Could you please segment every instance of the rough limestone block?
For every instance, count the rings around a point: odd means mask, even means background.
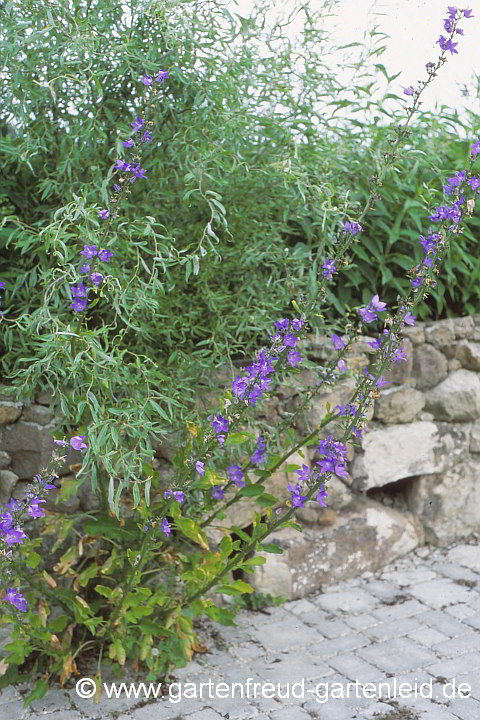
[[[64,463],[55,471],[60,475],[68,473],[68,464],[82,462],[83,458],[82,452],[72,449],[71,453],[63,453],[62,448],[54,443],[52,434],[56,429],[56,425],[53,421],[45,426],[34,423],[25,422],[19,420],[13,424],[0,429],[0,447],[12,456],[12,462],[10,468],[20,479],[31,479],[44,467],[48,465],[54,451],[61,455],[66,455]]]
[[[304,435],[308,433],[308,427],[312,429],[322,421],[327,412],[327,402],[331,405],[333,411],[337,405],[343,405],[349,403],[352,397],[356,387],[356,380],[353,376],[341,381],[327,392],[321,392],[312,399],[311,405],[304,413],[299,415],[296,420],[296,425],[300,432]],[[287,405],[286,409],[290,412],[295,412],[302,398],[293,398]],[[368,422],[372,419],[374,410],[373,404],[368,404],[364,411]],[[325,426],[325,435],[331,434],[335,420],[328,424],[330,425]]]
[[[45,425],[49,424],[54,417],[53,412],[43,405],[39,404],[35,404],[31,405],[25,405],[22,415],[22,420],[26,422],[33,422],[37,423],[41,425]]]
[[[22,412],[23,403],[19,403],[3,401],[0,404],[0,426],[4,426],[9,425],[15,422],[20,416]]]
[[[426,342],[431,344],[440,349],[453,343],[455,339],[455,325],[453,319],[448,319],[439,321],[425,329],[425,336]]]
[[[469,316],[454,319],[455,333],[456,340],[457,339],[473,338],[472,337],[475,331],[475,322],[473,317]]]
[[[0,469],[4,469],[9,467],[11,465],[12,459],[10,455],[6,452],[4,451],[0,451]]]
[[[465,422],[474,421],[480,418],[480,379],[476,373],[463,368],[452,373],[441,383],[426,393],[426,399],[425,410],[434,414],[436,420],[456,422]]]
[[[272,593],[271,587],[275,587],[276,594],[286,595],[290,599],[298,599],[342,580],[356,577],[367,571],[374,571],[411,551],[424,541],[422,529],[410,513],[403,514],[374,502],[359,500],[351,503],[337,519],[337,523],[319,532],[318,528],[309,528],[300,533],[291,528],[283,529],[269,537],[269,542],[277,542],[284,550],[283,555],[263,553],[267,560],[265,564],[256,568],[255,574],[247,577],[249,583],[259,592]]]
[[[404,337],[399,347],[400,350],[402,347],[406,354],[406,360],[396,362],[389,365],[383,374],[384,379],[389,382],[396,385],[402,385],[408,382],[411,376],[413,365],[413,345],[411,341],[408,337]]]
[[[470,452],[480,453],[480,419],[472,423],[470,438],[470,447],[469,445]]]
[[[458,538],[467,536],[480,530],[480,461],[471,460],[467,462],[460,462],[442,474],[422,475],[414,479],[407,490],[406,497],[410,511],[419,518],[424,528],[426,541],[436,545],[448,544]]]
[[[351,472],[354,488],[363,491],[376,487],[380,487],[398,480],[415,475],[438,472],[442,469],[439,465],[435,452],[439,442],[438,428],[434,423],[420,421],[403,425],[393,425],[383,429],[375,429],[365,435],[362,439],[363,456],[356,455],[352,465]]]
[[[464,369],[470,370],[476,372],[480,372],[480,342],[473,342],[466,340],[462,340],[455,344],[455,357]]]
[[[411,387],[404,386],[385,389],[380,391],[380,398],[375,400],[374,409],[374,418],[385,423],[408,423],[414,420],[417,414],[422,411],[425,405],[425,397],[423,393]]]
[[[415,346],[421,345],[425,343],[425,322],[417,321],[415,326],[406,326],[400,330],[400,336],[407,337],[412,343]]]
[[[18,480],[19,479],[17,475],[9,470],[0,470],[0,506],[2,506],[9,502],[13,490]],[[0,507],[0,515],[5,510]]]
[[[413,349],[413,357],[412,374],[416,380],[416,388],[420,390],[425,390],[433,387],[444,380],[448,374],[448,366],[446,356],[431,344],[427,343]]]

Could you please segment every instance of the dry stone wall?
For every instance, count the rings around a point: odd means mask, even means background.
[[[374,570],[423,544],[443,545],[480,531],[480,315],[407,326],[401,331],[408,361],[394,365],[384,376],[391,383],[367,409],[368,431],[361,439],[361,447],[348,446],[348,488],[335,475],[328,481],[328,508],[313,505],[296,510],[302,533],[286,528],[269,537],[284,549],[283,554],[265,555],[267,562],[246,578],[259,591],[298,599],[328,584]],[[0,410],[0,503],[24,497],[28,483],[47,463],[54,447],[51,434],[59,423],[49,408],[52,397],[39,391],[33,404],[16,403],[4,384]],[[299,406],[301,389],[316,385],[317,374],[304,368],[293,380],[281,386],[275,396],[258,403],[258,416],[272,427]],[[355,388],[355,378],[347,378],[314,399],[311,406],[297,421],[298,432],[310,432],[324,417],[327,401],[332,407],[349,401]],[[94,510],[98,501],[86,483],[65,502],[56,502],[59,491],[50,491],[46,507],[51,511],[68,513]],[[219,411],[223,388],[232,382],[231,372],[219,368],[214,389],[199,393],[195,404],[201,411]],[[155,467],[160,469],[166,485],[173,476],[172,458],[176,448],[174,436],[168,440],[152,439]],[[299,345],[300,353],[320,365],[333,356],[330,339],[310,336]],[[370,362],[373,351],[367,344],[376,338],[362,337],[347,354],[348,369],[361,370]],[[253,510],[260,509],[251,499],[243,499],[221,523],[249,527]],[[267,482],[267,491],[289,500],[288,482],[296,483],[296,475],[281,467]],[[75,468],[82,454],[73,450],[60,470],[61,482],[75,484]],[[319,458],[314,446],[290,457],[288,463],[313,465]],[[212,545],[222,537],[220,530],[209,531]],[[333,433],[329,425],[321,437]]]

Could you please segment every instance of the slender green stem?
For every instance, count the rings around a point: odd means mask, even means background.
[[[308,441],[313,439],[321,429],[331,421],[336,416],[330,411],[322,420],[322,422],[317,425],[315,429],[295,446],[287,451],[278,462],[268,469],[269,476],[275,472],[285,461],[292,454],[305,445]],[[202,528],[209,525],[219,512],[226,509],[234,503],[244,498],[240,492],[235,495],[232,499],[220,507],[203,522],[200,525]],[[263,477],[251,484],[253,485],[264,483],[267,477]]]
[[[149,533],[147,532],[141,543],[139,562],[137,567],[131,567],[131,571],[121,598],[110,616],[108,623],[102,630],[102,634],[107,636],[113,625],[119,616],[124,603],[129,593],[135,582],[135,577],[142,567],[146,552],[147,552],[150,541]]]

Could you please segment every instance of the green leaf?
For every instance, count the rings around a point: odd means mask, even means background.
[[[177,637],[177,632],[163,627],[159,624],[143,620],[138,626],[144,633],[149,634],[156,637],[169,637],[173,638]]]
[[[205,550],[209,550],[207,535],[193,519],[189,518],[175,517],[175,525],[180,529],[185,536],[197,543]]]
[[[242,488],[238,494],[239,496],[250,497],[261,496],[265,491],[265,487],[260,484],[250,484],[252,485],[247,485]]]
[[[48,627],[53,633],[63,632],[70,620],[68,616],[64,614],[59,616],[53,620],[48,622]]]
[[[225,626],[231,626],[236,627],[234,620],[235,618],[235,610],[231,610],[221,609],[214,606],[209,606],[205,611],[208,616],[213,620]]]
[[[263,493],[262,495],[256,498],[256,503],[263,507],[270,507],[275,505],[280,501],[276,497],[268,493]]]
[[[259,551],[275,554],[281,554],[285,551],[282,548],[277,545],[273,543],[268,543],[270,544],[259,544],[256,549]]]
[[[136,623],[137,620],[149,615],[151,615],[153,611],[153,607],[144,607],[138,606],[130,609],[126,614],[126,618],[130,621]]]
[[[230,529],[231,531],[232,532],[245,542],[249,544],[252,540],[253,539],[238,526],[232,525]]]
[[[27,561],[27,565],[32,568],[36,568],[39,563],[41,560],[41,556],[37,553],[35,551],[31,551],[28,556]]]
[[[96,577],[100,570],[100,566],[95,563],[93,563],[82,572],[79,575],[76,582],[83,587],[88,583],[90,579]]]
[[[215,592],[222,593],[230,595],[240,595],[246,593],[252,593],[253,589],[251,585],[241,580],[238,580],[232,583],[220,585],[215,588]]]
[[[127,555],[129,562],[132,567],[134,567],[138,566],[140,558],[140,552],[138,551],[134,551],[130,548],[127,548]]]
[[[169,424],[171,423],[170,419],[163,409],[162,408],[157,402],[150,398],[148,402],[149,405]]]
[[[119,535],[123,535],[132,537],[134,534],[125,528],[120,527],[118,520],[111,518],[105,518],[96,521],[88,521],[83,525],[83,529],[86,535],[91,535],[95,536],[99,535],[103,535],[112,539],[117,539]]]
[[[255,440],[255,435],[251,433],[243,432],[237,432],[228,435],[224,443],[224,446],[235,445],[242,444],[249,439],[251,440]]]
[[[33,701],[38,700],[44,697],[47,692],[49,688],[48,681],[43,678],[36,679],[35,688],[24,698],[24,708],[28,707]]]
[[[239,569],[241,569],[252,566],[257,566],[265,564],[267,561],[266,557],[260,556],[256,556],[248,559],[236,567]]]
[[[111,598],[113,590],[111,588],[101,585],[97,585],[96,584],[95,589],[97,593],[108,598]]]
[[[225,535],[222,539],[220,543],[219,549],[222,557],[226,557],[230,555],[232,551],[233,543],[232,539],[230,535]]]

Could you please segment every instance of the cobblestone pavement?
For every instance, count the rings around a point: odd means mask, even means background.
[[[190,665],[174,673],[179,684],[170,687],[170,697],[158,699],[141,694],[128,698],[118,682],[119,696],[108,698],[104,692],[98,705],[91,699],[81,699],[75,689],[54,689],[24,711],[21,695],[24,686],[9,687],[0,693],[0,720],[20,720],[45,717],[49,720],[206,720],[315,720],[480,720],[480,552],[477,537],[443,549],[422,548],[377,572],[331,586],[325,592],[258,613],[238,612],[236,628],[208,623],[208,627],[217,629],[224,643],[215,648],[211,637],[207,654],[197,654]],[[141,681],[125,673],[124,682]]]

